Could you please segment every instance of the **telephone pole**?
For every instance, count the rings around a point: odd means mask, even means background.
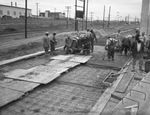
[[[91,16],[91,26],[92,24],[93,16],[93,12],[90,12]]]
[[[105,25],[105,6],[104,4],[103,16],[103,29]]]
[[[71,9],[71,6],[66,6],[67,12],[67,30],[68,28],[68,19],[69,9]]]
[[[109,7],[109,11],[108,18],[108,28],[110,25],[110,15],[111,7]]]
[[[85,10],[85,0],[83,0],[83,12],[82,25],[82,31],[84,27],[84,22]]]
[[[38,4],[40,3],[36,3],[37,11],[37,19],[38,17]]]
[[[85,29],[87,30],[87,26],[88,14],[88,4],[89,0],[87,0],[87,4],[86,11],[86,25]]]
[[[27,38],[27,0],[25,0],[25,38]]]
[[[78,27],[77,23],[78,25],[77,20],[77,0],[75,0],[75,30],[76,32],[78,28],[77,25]]]

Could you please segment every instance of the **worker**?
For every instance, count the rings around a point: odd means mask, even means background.
[[[105,46],[107,50],[107,54],[109,62],[110,60],[114,61],[114,60],[115,46],[118,41],[118,40],[115,39],[110,37],[109,35],[108,38],[106,42],[106,46]]]
[[[125,56],[127,56],[127,52],[130,51],[131,43],[130,39],[133,37],[130,35],[126,36],[125,38],[123,38],[122,42],[121,55],[124,50]]]
[[[57,44],[56,37],[56,33],[53,33],[51,38],[50,41],[51,53],[52,55],[56,54],[54,53],[55,49],[55,45]]]
[[[135,43],[134,41],[131,47],[132,55],[133,59],[132,66],[132,70],[134,73],[135,69],[136,62],[138,59],[139,63],[139,70],[142,71],[144,70],[142,68],[143,64],[143,60],[144,46],[144,42],[142,41],[142,37],[141,36],[135,40]]]
[[[64,50],[66,50],[66,54],[70,53],[69,52],[69,50],[71,46],[71,39],[69,35],[68,35],[65,40],[65,43]]]
[[[50,45],[49,42],[50,38],[49,37],[49,32],[46,32],[42,40],[43,44],[42,42],[43,46],[43,47],[45,51],[45,55],[47,55],[49,50]]]
[[[91,32],[91,52],[93,52],[94,48],[94,39],[97,43],[97,40],[95,32],[93,30],[92,28],[90,32]]]

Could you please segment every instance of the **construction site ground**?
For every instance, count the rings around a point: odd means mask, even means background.
[[[127,81],[126,87],[120,87],[126,90],[122,93],[114,92],[112,94],[110,93],[110,99],[105,99],[102,95],[109,94],[107,91],[111,90],[112,87],[114,91],[115,90],[119,90],[116,85],[114,90],[115,80],[109,81],[113,84],[110,86],[103,83],[104,79],[111,73],[118,73],[130,59],[130,54],[127,56],[120,56],[118,52],[115,55],[115,61],[108,61],[106,52],[104,48],[104,43],[105,45],[106,38],[102,38],[102,43],[100,38],[100,34],[97,34],[99,39],[94,48],[94,52],[91,54],[92,58],[86,63],[73,68],[59,76],[58,78],[49,83],[45,85],[41,85],[41,84],[31,91],[26,93],[24,95],[0,108],[0,115],[97,115],[101,114],[103,115],[107,114],[109,115],[117,104],[122,100],[124,96],[130,92],[133,88],[147,73],[139,73],[137,64],[137,72],[131,72],[131,65],[128,66],[127,72],[130,80],[124,79],[117,81],[119,86]],[[30,59],[17,62],[6,65],[0,67],[0,73],[1,77],[0,81],[2,82],[9,78],[3,78],[3,74],[16,69],[29,69],[40,65],[44,65],[53,60],[50,59],[51,55],[46,56],[42,55]],[[65,55],[65,51],[61,48],[55,52],[58,55]],[[28,41],[20,42],[22,45],[27,44],[33,41],[35,42],[36,38]],[[107,101],[101,108],[101,103],[102,98]],[[64,45],[63,40],[60,39],[59,42],[62,42],[57,47]],[[11,57],[3,57],[3,55],[1,60],[9,59]],[[133,30],[124,34],[125,35],[129,34],[133,34]],[[13,42],[11,46],[16,46],[17,42]],[[7,49],[9,45],[3,45],[3,47]],[[135,76],[137,76],[139,80],[134,80]],[[42,39],[39,36],[38,40]],[[42,48],[40,46],[40,51]],[[64,33],[63,36],[64,39]],[[124,78],[126,77],[121,77]],[[13,80],[16,81],[18,80]]]
[[[109,86],[105,86],[102,82],[110,72],[116,73],[117,72],[116,67],[119,71],[120,67],[121,69],[129,57],[121,56],[125,61],[120,63],[116,66],[116,63],[121,62],[118,60],[119,56],[116,54],[114,62],[106,60],[102,60],[102,58],[101,58],[104,53],[104,47],[96,46],[93,54],[90,54],[93,56],[90,61],[85,64],[76,67],[70,70],[69,72],[65,73],[58,78],[46,85],[41,85],[32,91],[27,93],[27,94],[18,100],[11,103],[1,108],[1,115],[24,115],[22,114],[29,115],[38,115],[36,114],[43,115],[63,115],[61,114],[68,115],[87,115],[95,104],[106,89]],[[39,57],[28,60],[24,60],[23,62],[19,62],[12,64],[4,66],[1,70],[5,70],[2,72],[10,71],[14,69],[26,69],[43,64],[45,64],[50,61],[50,57],[43,59],[42,60],[43,55]],[[109,65],[108,68],[103,68],[102,66],[100,67],[93,63],[91,63],[96,61],[94,60],[98,60],[104,63],[105,61]],[[98,63],[99,66],[102,63]]]

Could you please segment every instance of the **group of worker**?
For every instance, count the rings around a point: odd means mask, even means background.
[[[74,53],[79,52],[84,54],[85,55],[89,55],[92,51],[93,53],[94,47],[94,41],[98,42],[97,41],[97,38],[95,33],[92,28],[91,30],[89,29],[88,28],[85,34],[79,34],[79,31],[77,31],[76,36],[77,37],[71,38],[75,40],[73,41],[76,41],[74,44],[70,42],[72,41],[70,37],[71,36],[67,36],[65,40],[65,43],[64,50],[66,50],[66,54],[70,53]],[[74,52],[73,50],[74,48]]]
[[[147,37],[143,31],[141,35],[140,36],[140,32],[138,28],[137,30],[136,28],[135,35],[128,35],[125,37],[124,38],[121,34],[121,32],[119,29],[118,32],[116,34],[115,38],[114,38],[110,36],[108,36],[108,38],[106,42],[106,46],[105,47],[107,51],[108,60],[113,60],[114,62],[114,56],[115,48],[118,48],[120,53],[121,56],[124,50],[124,54],[127,55],[129,51],[131,53],[133,58],[132,67],[132,71],[136,71],[135,70],[136,61],[139,60],[139,70],[142,71],[143,71],[143,55],[149,53],[150,51],[150,38]]]
[[[51,37],[49,37],[49,32],[46,32],[42,40],[43,47],[45,51],[45,54],[46,56],[49,52],[49,48],[50,50],[52,55],[56,54],[54,53],[55,49],[55,47],[56,43],[57,45],[56,37],[56,33],[53,33]]]

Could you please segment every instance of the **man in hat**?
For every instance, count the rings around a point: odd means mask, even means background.
[[[131,47],[132,54],[133,60],[132,67],[132,71],[135,71],[135,67],[137,59],[139,62],[139,70],[142,71],[144,70],[142,68],[143,64],[143,60],[144,46],[144,42],[142,41],[142,37],[141,36],[139,37],[135,40],[135,43],[134,41]]]
[[[109,60],[115,61],[114,60],[115,46],[118,41],[118,40],[115,39],[110,37],[109,35],[108,38],[106,42],[106,46],[105,46],[107,50],[108,61]]]
[[[130,35],[129,35],[127,36],[122,40],[122,44],[121,53],[121,55],[124,50],[125,57],[126,55],[127,57],[127,52],[130,51],[131,43],[130,39],[133,37]]]
[[[50,33],[46,32],[42,40],[43,41],[42,45],[43,43],[43,47],[45,51],[45,55],[48,54],[50,44],[49,43],[50,37],[49,39],[49,34]]]
[[[55,47],[56,43],[57,45],[56,37],[56,33],[53,33],[51,38],[50,41],[51,53],[53,55],[54,55]]]
[[[91,52],[93,52],[94,48],[94,39],[97,43],[97,40],[95,32],[93,30],[92,28],[90,32],[91,32]]]

